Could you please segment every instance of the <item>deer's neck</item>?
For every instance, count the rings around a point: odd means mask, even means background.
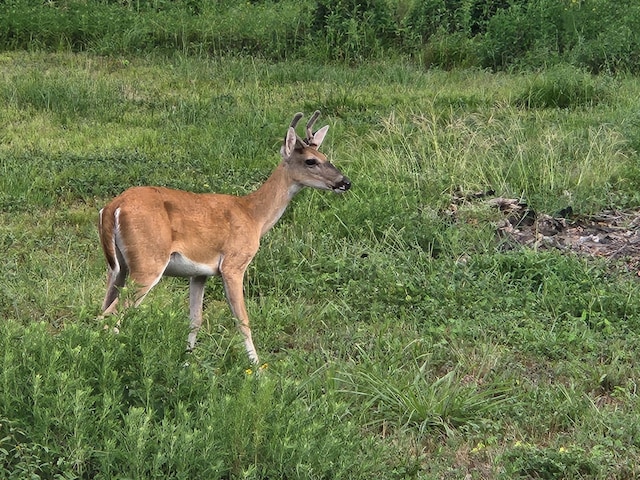
[[[261,226],[261,236],[268,232],[279,219],[282,215],[293,197],[302,187],[292,180],[282,162],[259,189],[243,198],[247,206],[252,215]]]

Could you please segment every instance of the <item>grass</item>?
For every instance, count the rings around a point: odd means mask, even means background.
[[[495,189],[496,195],[522,197],[537,211],[551,213],[570,204],[578,214],[638,206],[637,78],[584,77],[565,86],[580,91],[560,97],[569,105],[556,105],[547,79],[569,74],[561,69],[543,76],[476,71],[428,72],[394,61],[358,66],[323,66],[295,61],[272,63],[244,57],[101,57],[90,54],[4,52],[0,57],[0,243],[5,251],[0,292],[0,477],[12,478],[634,478],[640,459],[636,356],[640,343],[639,288],[635,273],[615,263],[556,252],[504,249],[494,230],[499,215],[480,201],[460,205],[454,218],[447,213],[452,193]],[[187,284],[179,279],[164,279],[139,308],[123,314],[119,336],[111,334],[97,317],[104,290],[104,264],[95,227],[98,209],[112,196],[133,184],[160,184],[183,189],[244,194],[254,189],[277,163],[279,146],[292,113],[319,108],[331,126],[324,150],[353,181],[353,189],[343,196],[304,190],[265,240],[246,278],[247,303],[258,351],[268,367],[251,371],[218,281],[207,284],[204,324],[194,353],[184,353],[187,328]],[[542,104],[522,100],[547,98]]]

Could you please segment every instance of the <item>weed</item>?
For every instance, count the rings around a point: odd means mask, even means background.
[[[517,103],[530,108],[572,108],[596,105],[609,97],[608,89],[605,85],[605,81],[602,77],[598,78],[570,66],[563,65],[553,67],[534,77],[525,90],[516,100]]]
[[[397,375],[394,382],[387,376],[379,376],[371,371],[358,369],[340,377],[338,381],[345,382],[348,386],[345,392],[362,398],[363,402],[360,408],[367,413],[367,424],[384,428],[415,429],[424,436],[432,429],[440,430],[452,436],[456,428],[469,427],[477,423],[492,411],[496,412],[507,397],[507,389],[502,386],[487,386],[479,387],[468,379],[464,379],[453,370],[431,382],[425,370],[426,363],[418,369],[412,381]]]
[[[601,460],[596,453],[590,454],[582,449],[574,447],[540,448],[518,442],[510,451],[504,454],[504,459],[508,465],[508,472],[509,478],[533,478],[556,479],[591,478],[597,476],[600,470],[599,465]]]

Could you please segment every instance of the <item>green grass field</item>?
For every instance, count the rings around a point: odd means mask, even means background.
[[[2,52],[0,56],[0,242],[4,257],[0,286],[0,478],[366,479],[375,478],[466,479],[628,479],[640,476],[640,431],[637,356],[640,345],[640,287],[636,272],[606,260],[553,251],[507,249],[495,231],[501,215],[481,200],[460,205],[455,216],[448,214],[452,193],[494,190],[496,196],[523,197],[534,210],[551,214],[570,205],[578,215],[640,205],[640,83],[636,77],[591,76],[571,67],[558,67],[536,74],[487,73],[479,70],[425,71],[396,59],[352,66],[306,64],[301,61],[274,63],[239,56],[208,58],[177,56],[104,57],[93,54]],[[256,188],[277,164],[280,145],[294,112],[324,112],[317,125],[331,125],[323,150],[354,184],[345,195],[304,190],[265,239],[247,274],[245,287],[256,347],[267,366],[258,372],[250,366],[217,278],[209,282],[205,298],[205,320],[195,352],[186,354],[188,286],[185,280],[165,278],[138,309],[124,312],[119,335],[104,329],[117,319],[97,320],[105,285],[105,264],[96,233],[97,211],[112,197],[131,185],[152,184],[191,190],[245,194]]]

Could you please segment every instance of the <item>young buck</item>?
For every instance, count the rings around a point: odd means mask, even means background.
[[[318,149],[322,143],[328,130],[328,125],[312,134],[312,127],[320,112],[316,111],[307,124],[305,139],[296,134],[295,128],[303,113],[296,114],[289,127],[281,151],[282,161],[262,186],[252,193],[241,197],[219,194],[199,194],[159,187],[133,187],[122,193],[101,210],[99,216],[99,233],[107,264],[107,289],[103,304],[103,314],[113,313],[116,309],[119,294],[128,274],[136,286],[135,303],[136,307],[163,276],[189,277],[190,333],[188,337],[188,347],[193,349],[202,320],[204,288],[208,277],[218,275],[222,277],[227,299],[240,331],[244,337],[245,348],[251,361],[258,363],[258,356],[253,343],[243,292],[243,280],[246,269],[258,250],[260,239],[279,219],[295,194],[304,186],[341,193],[351,188],[350,180],[334,167]]]

